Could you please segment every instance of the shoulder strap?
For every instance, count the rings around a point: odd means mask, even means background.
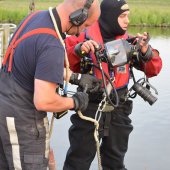
[[[11,72],[12,68],[12,64],[15,47],[16,48],[20,42],[29,37],[37,34],[48,34],[52,35],[56,38],[58,38],[58,36],[55,31],[49,28],[41,28],[35,29],[31,31],[24,34],[21,38],[17,39],[19,35],[27,23],[33,16],[39,12],[40,11],[38,11],[34,13],[27,18],[23,23],[16,33],[14,37],[10,43],[10,44],[7,49],[2,65],[3,66],[5,66],[6,63],[9,58],[8,72]]]

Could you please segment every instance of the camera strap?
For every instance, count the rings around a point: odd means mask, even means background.
[[[133,89],[132,90],[133,85],[128,91],[128,92],[126,96],[126,100],[129,98],[135,98],[137,95],[137,93],[135,92],[131,94],[131,93]],[[133,71],[133,67],[131,65],[130,67],[130,75],[133,80],[134,84],[135,84],[136,81],[135,78]]]

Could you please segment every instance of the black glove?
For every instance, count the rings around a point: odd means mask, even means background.
[[[152,58],[154,54],[153,54],[151,46],[149,45],[147,50],[145,54],[141,54],[143,53],[140,51],[139,52],[140,59],[144,61],[145,62],[150,61]]]
[[[85,111],[88,105],[89,100],[88,95],[87,93],[83,92],[79,92],[75,93],[72,97],[74,100],[74,106],[75,104],[74,109],[76,111],[80,110],[81,112]]]
[[[93,76],[92,76],[88,74],[84,74],[72,73],[71,77],[70,78],[70,83],[72,84],[79,85],[79,88],[80,86],[83,90],[87,87],[88,87],[86,92],[88,93],[88,92],[92,93],[96,92],[101,91],[102,81]]]
[[[80,57],[83,57],[88,54],[84,53],[84,55],[81,50],[81,47],[83,43],[82,41],[81,43],[79,43],[76,45],[74,50],[76,54]]]

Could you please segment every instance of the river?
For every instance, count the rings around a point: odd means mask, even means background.
[[[158,76],[150,79],[151,84],[155,86],[159,92],[158,96],[158,100],[151,106],[146,102],[144,102],[140,97],[134,98],[134,108],[131,117],[134,129],[130,136],[129,145],[128,151],[125,158],[125,163],[128,170],[169,170],[170,152],[170,110],[170,91],[169,89],[170,85],[170,79],[168,78],[170,73],[170,59],[167,58],[170,54],[170,30],[166,29],[147,28],[147,32],[151,33],[151,38],[150,43],[153,47],[159,50],[161,57],[163,61],[163,68]],[[65,116],[59,120],[55,119],[53,132],[51,140],[51,146],[54,151],[57,164],[57,170],[62,170],[62,168],[66,153],[69,146],[68,135],[68,130],[71,124],[69,118],[72,113],[71,111]],[[145,29],[132,28],[128,31],[133,34],[137,32],[143,32]],[[95,159],[92,164],[90,170],[97,170],[97,159]],[[138,70],[135,74],[138,79],[142,75]],[[75,86],[70,86],[69,89],[71,90],[75,90]]]
[[[151,36],[150,44],[155,48],[159,50],[161,57],[163,61],[163,67],[160,73],[157,77],[150,79],[151,84],[155,86],[158,91],[158,100],[151,106],[146,102],[144,102],[140,97],[134,98],[134,108],[131,117],[134,128],[130,136],[129,145],[128,151],[125,158],[125,164],[128,170],[169,170],[170,152],[170,88],[170,79],[168,78],[170,73],[170,59],[167,58],[170,54],[169,47],[170,49],[170,36],[169,32],[165,30],[155,29],[149,29],[148,32],[150,32]],[[57,169],[62,170],[62,168],[66,153],[69,146],[68,135],[68,129],[71,124],[69,118],[72,113],[70,112],[66,116],[59,120],[55,120],[53,133],[51,143],[52,148],[54,149],[56,162],[57,162]],[[97,159],[95,159],[92,164],[90,170],[97,170]],[[144,74],[141,74],[139,72],[135,72],[136,77],[139,78]],[[143,32],[143,30],[132,29],[132,33],[140,31]],[[70,89],[75,89],[75,87],[70,87]],[[153,31],[153,36],[151,35]]]

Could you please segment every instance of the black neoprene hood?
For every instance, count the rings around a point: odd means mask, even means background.
[[[118,21],[118,17],[124,12],[129,10],[129,8],[125,0],[103,0],[100,7],[101,9],[101,14],[99,19],[99,23],[103,38],[106,39],[110,39],[108,38],[113,37],[117,35],[122,35],[126,32],[119,26]]]

